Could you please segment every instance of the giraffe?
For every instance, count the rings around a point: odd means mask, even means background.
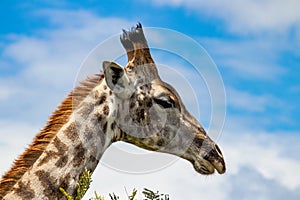
[[[123,141],[151,151],[173,154],[191,162],[197,172],[204,175],[212,174],[216,171],[221,174],[225,173],[226,169],[223,156],[218,146],[207,134],[202,126],[186,109],[179,95],[173,87],[160,79],[157,68],[151,56],[149,48],[140,22],[137,26],[128,31],[123,30],[120,40],[127,53],[128,63],[124,68],[113,61],[102,61],[103,71],[96,75],[87,78],[66,97],[50,117],[46,125],[35,137],[27,149],[14,162],[10,170],[4,174],[0,183],[0,199],[10,200],[27,199],[64,199],[63,194],[59,190],[60,186],[70,194],[75,195],[79,178],[85,169],[93,172],[106,149],[114,142]]]

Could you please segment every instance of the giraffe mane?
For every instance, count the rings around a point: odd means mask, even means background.
[[[72,113],[72,112],[79,104],[90,92],[91,90],[103,80],[104,76],[102,72],[101,73],[88,78],[79,84],[80,85],[73,89],[61,103],[49,118],[47,123],[43,129],[34,137],[33,141],[27,148],[14,162],[10,170],[5,173],[0,181],[0,199],[2,199],[13,187],[17,182],[25,173],[35,162],[40,156],[58,132],[67,121]]]

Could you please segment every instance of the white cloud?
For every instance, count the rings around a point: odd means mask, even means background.
[[[296,144],[299,140],[299,135],[288,133],[278,133],[273,135],[263,132],[256,131],[252,133],[246,130],[241,133],[229,133],[225,132],[223,136],[224,142],[224,151],[228,152],[228,158],[231,162],[228,163],[228,167],[234,174],[239,172],[244,167],[252,168],[258,173],[266,179],[276,182],[289,190],[293,190],[300,187],[300,182],[297,176],[295,176],[300,166],[300,162],[299,155],[296,159],[288,156],[286,150],[292,145],[296,145],[293,143],[289,143],[291,138],[293,138]]]
[[[285,42],[283,41],[277,43],[272,39],[263,37],[250,40],[231,40],[212,38],[199,38],[199,40],[204,46],[211,55],[218,67],[228,71],[230,76],[232,80],[236,80],[236,77],[241,78],[247,80],[259,80],[272,81],[276,80],[281,76],[287,72],[284,66],[277,64],[280,53],[285,47]]]
[[[228,106],[232,108],[236,109],[240,111],[244,111],[260,113],[265,112],[267,108],[272,107],[282,107],[280,106],[284,104],[278,99],[277,99],[269,94],[263,94],[259,95],[255,94],[251,94],[251,93],[246,91],[242,91],[232,88],[227,88],[226,90],[227,94]]]
[[[223,133],[223,137],[220,145],[224,153],[227,164],[227,172],[223,175],[215,175],[206,177],[196,174],[190,163],[179,160],[172,165],[162,170],[148,174],[135,175],[117,172],[102,165],[99,165],[94,175],[92,188],[86,196],[86,199],[92,196],[95,189],[100,193],[105,194],[115,191],[120,194],[121,198],[125,198],[124,186],[130,189],[136,187],[140,190],[145,187],[170,194],[172,200],[187,199],[198,199],[199,196],[206,199],[239,199],[242,197],[245,199],[281,199],[283,196],[292,197],[288,199],[295,199],[299,198],[300,181],[297,173],[300,166],[300,159],[299,155],[293,158],[287,155],[289,146],[297,145],[300,138],[297,134],[283,133],[279,133],[276,135],[271,135],[267,133],[252,133],[242,130],[238,132],[230,132],[227,130]],[[161,154],[156,154],[158,162],[160,159]],[[135,161],[134,165],[139,165],[139,160]]]
[[[231,191],[229,196],[234,197],[231,199],[272,199],[276,200],[287,199],[298,199],[300,195],[298,188],[292,191],[283,187],[275,181],[268,179],[264,177],[257,171],[250,167],[243,167],[238,174],[231,176]]]
[[[20,35],[12,34],[7,36],[9,42],[3,49],[3,53],[1,59],[6,63],[7,67],[13,68],[14,73],[10,76],[1,76],[1,87],[6,88],[5,90],[1,90],[0,97],[2,103],[0,107],[2,111],[0,116],[11,116],[11,112],[19,112],[20,117],[29,121],[46,120],[47,117],[72,88],[76,80],[76,75],[81,64],[90,51],[99,43],[111,36],[121,32],[121,28],[129,27],[133,24],[125,20],[114,18],[102,18],[85,11],[45,10],[41,10],[34,13],[34,16],[45,17],[54,28],[50,29],[46,28],[38,30],[32,35]],[[97,66],[90,66],[92,73],[98,73],[101,69],[101,60],[96,60],[100,63],[93,63]],[[24,99],[21,103],[16,102],[22,98]],[[30,115],[31,118],[25,117]]]
[[[226,23],[230,31],[243,34],[254,33],[261,33],[274,31],[278,33],[283,33],[287,31],[287,29],[295,27],[299,25],[300,17],[298,10],[300,3],[298,0],[288,0],[284,1],[278,0],[272,0],[254,1],[250,0],[232,1],[226,1],[214,0],[210,1],[198,0],[153,0],[153,4],[160,6],[168,5],[177,7],[182,6],[186,7],[191,10],[197,11],[201,15],[206,15],[209,19],[210,17],[220,19]]]
[[[46,17],[50,22],[52,24],[59,27],[50,31],[46,28],[38,31],[36,36],[15,35],[13,38],[15,42],[6,47],[4,54],[5,58],[14,60],[15,63],[22,66],[26,66],[23,72],[25,78],[37,81],[58,88],[66,82],[70,82],[75,76],[80,65],[91,49],[104,40],[113,35],[120,32],[120,27],[127,27],[132,24],[125,20],[110,18],[100,18],[86,11],[43,10],[39,10],[35,15]],[[55,81],[51,78],[55,76]]]
[[[1,130],[0,135],[1,139],[0,144],[0,151],[2,152],[0,155],[1,162],[0,173],[1,175],[6,171],[8,170],[12,163],[14,159],[16,159],[18,155],[22,153],[30,142],[32,141],[34,135],[39,131],[38,127],[33,126],[28,123],[26,123],[15,121],[10,121],[2,119],[0,121]]]
[[[0,86],[0,102],[3,101],[10,99],[10,98],[18,92],[15,88],[11,89],[10,89],[6,87]]]

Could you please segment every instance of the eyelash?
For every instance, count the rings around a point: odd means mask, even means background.
[[[173,102],[167,101],[168,100],[163,100],[155,98],[155,100],[154,98],[155,103],[159,104],[160,106],[166,109],[166,108],[170,108],[174,107],[174,106]]]

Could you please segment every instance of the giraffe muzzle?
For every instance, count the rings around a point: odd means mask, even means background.
[[[226,171],[226,167],[223,155],[222,155],[221,151],[217,145],[213,142],[208,146],[210,146],[210,150],[208,149],[207,149],[204,151],[208,152],[201,156],[202,153],[200,151],[197,156],[196,155],[193,162],[192,160],[192,164],[193,164],[196,171],[201,174],[206,175],[212,174],[216,171],[220,174],[224,174]]]
[[[216,170],[219,174],[224,174],[226,171],[226,169],[224,161],[219,161],[221,160],[215,161],[213,161],[213,162],[203,159],[204,160],[194,162],[193,164],[196,171],[201,174],[205,175],[209,175],[215,173]]]
[[[217,144],[214,144],[215,150],[217,154],[218,157],[212,162],[213,165],[220,175],[221,174],[222,174],[226,172],[226,168],[224,158],[220,149]]]

